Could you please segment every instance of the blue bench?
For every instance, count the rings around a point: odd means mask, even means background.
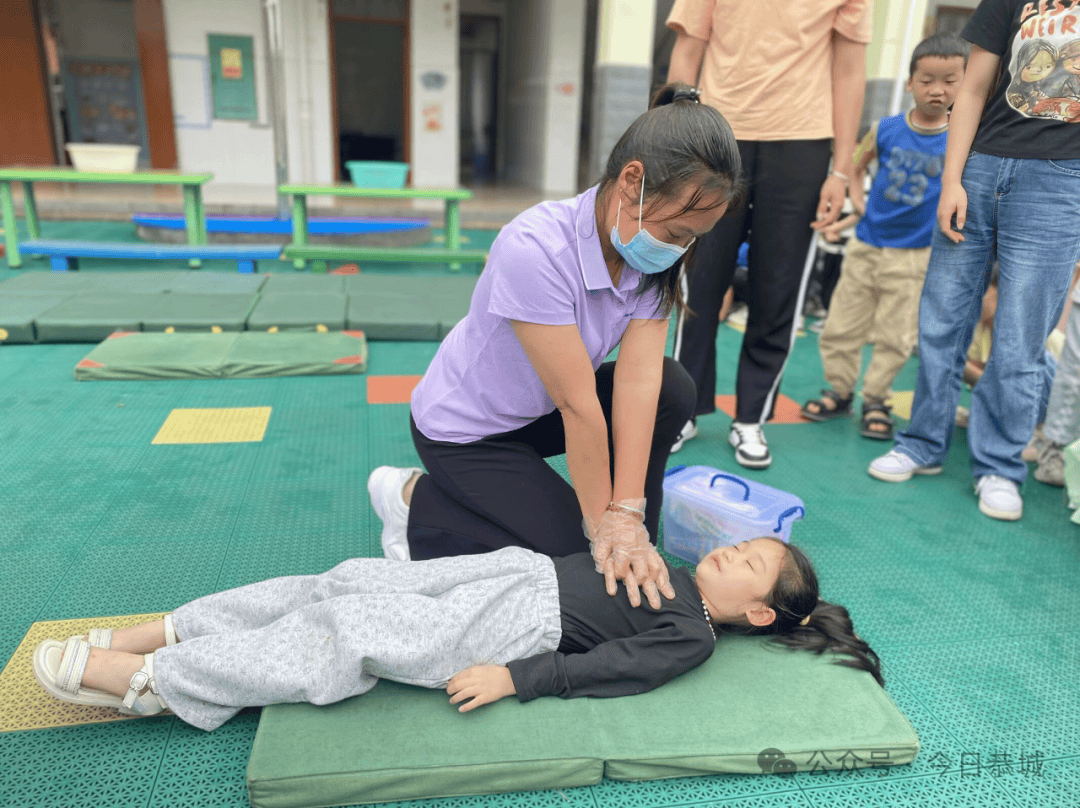
[[[236,259],[239,273],[255,273],[257,260],[279,259],[282,246],[271,244],[209,244],[199,245],[179,244],[73,241],[38,239],[19,242],[19,249],[26,254],[48,256],[53,270],[58,271],[78,270],[78,258],[89,257],[144,259]]]

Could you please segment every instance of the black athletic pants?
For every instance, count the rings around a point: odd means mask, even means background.
[[[736,421],[760,424],[771,418],[783,368],[790,350],[797,315],[800,311],[811,264],[807,259],[821,186],[827,176],[831,155],[831,140],[804,141],[738,141],[748,193],[744,204],[723,217],[712,230],[698,241],[687,275],[687,304],[693,313],[679,318],[675,356],[687,370],[697,386],[696,416],[715,411],[716,377],[716,339],[721,301],[734,276],[738,249],[749,233],[749,286],[748,317],[738,368],[736,387]]]
[[[487,437],[465,445],[427,439],[412,422],[413,440],[427,473],[418,479],[411,502],[408,535],[411,558],[418,560],[447,556],[488,552],[508,546],[519,546],[557,557],[587,550],[589,545],[582,528],[582,514],[573,487],[543,459],[565,453],[565,437],[561,413],[557,410],[517,430]],[[692,413],[695,394],[693,383],[678,362],[666,357],[645,483],[646,509],[645,527],[655,543],[662,505],[662,481],[671,446]],[[596,371],[597,392],[608,426],[610,453],[614,362],[607,362]]]

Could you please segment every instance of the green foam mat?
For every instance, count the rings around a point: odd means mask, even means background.
[[[230,294],[255,293],[259,292],[269,276],[262,274],[248,274],[217,272],[209,272],[201,270],[191,270],[170,285],[169,291],[203,294],[230,293]]]
[[[298,273],[276,273],[268,274],[262,290],[264,293],[287,294],[345,294],[344,276],[328,274]]]
[[[477,280],[477,276],[396,276],[361,274],[345,277],[349,303],[347,323],[349,328],[361,328],[372,340],[439,340],[445,337],[457,322],[467,314],[473,290]]]
[[[0,295],[0,343],[14,344],[21,343],[34,343],[36,339],[35,319],[70,298],[71,294],[59,293],[48,293]]]
[[[357,374],[365,371],[367,363],[366,340],[361,332],[295,333],[143,333],[117,333],[99,345],[75,365],[76,380],[136,380],[254,378],[289,376]]]
[[[253,293],[222,293],[206,294],[172,291],[161,296],[143,317],[143,331],[205,331],[209,330],[226,331],[243,331],[249,315],[255,306],[258,296]]]
[[[74,272],[62,272],[27,270],[0,282],[0,295],[24,294],[65,293],[74,293],[85,289],[92,273]]]
[[[99,342],[115,331],[137,331],[141,329],[142,319],[162,295],[113,293],[105,294],[83,292],[55,306],[35,318],[38,340],[42,342]]]
[[[466,715],[457,712],[445,693],[381,681],[370,693],[333,706],[277,705],[264,709],[248,769],[248,791],[254,808],[304,808],[594,785],[604,776],[613,780],[648,780],[717,773],[768,774],[824,769],[881,768],[910,763],[919,751],[919,739],[909,722],[869,674],[832,664],[832,657],[784,650],[760,639],[727,637],[704,665],[649,693],[616,699],[540,699],[523,705],[510,698]]]
[[[79,272],[85,276],[80,294],[130,294],[134,293],[151,294],[166,292],[185,279],[188,273],[186,270],[136,270],[125,272]]]
[[[293,293],[268,293],[265,289],[248,318],[247,329],[253,331],[282,331],[291,330],[312,331],[343,330],[346,326],[346,316],[347,300],[343,294],[318,293],[297,294]]]

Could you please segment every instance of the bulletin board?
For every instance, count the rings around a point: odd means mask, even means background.
[[[71,142],[84,142],[108,144],[125,144],[141,146],[140,164],[147,163],[149,157],[145,118],[141,93],[141,79],[137,62],[124,60],[70,59],[63,62],[63,78],[68,112]]]
[[[258,115],[254,76],[253,38],[248,36],[208,34],[208,45],[213,115],[214,119],[238,120],[257,120]]]

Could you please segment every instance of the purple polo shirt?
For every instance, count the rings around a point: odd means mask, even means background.
[[[542,203],[520,214],[500,232],[491,248],[487,264],[475,288],[468,315],[446,337],[412,397],[411,412],[418,428],[428,439],[465,444],[489,435],[510,432],[556,409],[511,327],[511,320],[548,325],[576,325],[595,371],[620,341],[631,319],[659,319],[656,290],[640,296],[636,293],[643,275],[624,266],[618,288],[614,288],[603,257],[595,219],[596,186],[573,199]]]

